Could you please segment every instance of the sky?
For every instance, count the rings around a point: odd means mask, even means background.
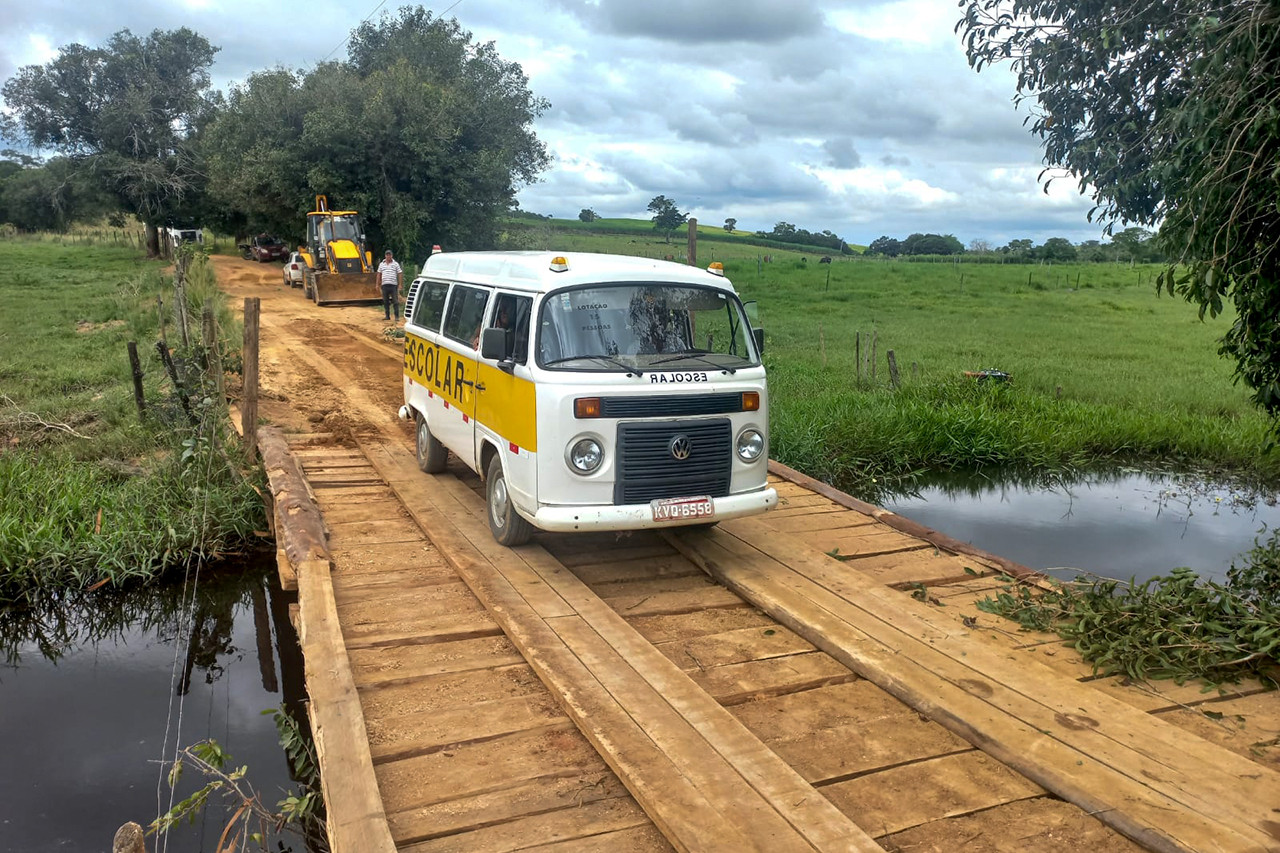
[[[769,231],[781,221],[864,245],[882,235],[902,239],[914,232],[952,234],[967,246],[980,239],[997,248],[1013,239],[1101,239],[1101,229],[1085,218],[1093,203],[1070,176],[1061,176],[1044,191],[1042,152],[1013,103],[1015,80],[1007,66],[971,71],[954,28],[961,13],[954,0],[450,0],[426,8],[457,20],[479,42],[493,42],[502,59],[521,63],[533,93],[551,103],[534,128],[553,156],[551,167],[517,195],[523,210],[570,219],[587,207],[604,217],[650,218],[647,203],[663,194],[706,229],[735,218],[738,230]],[[138,33],[188,26],[220,48],[212,70],[214,86],[225,91],[258,70],[280,66],[305,70],[326,59],[345,58],[345,37],[361,20],[394,11],[398,0],[314,0],[304,5],[273,0],[135,0],[104,4],[100,0],[0,0],[5,37],[0,43],[0,81],[24,65],[48,62],[66,44],[98,45],[123,27]]]

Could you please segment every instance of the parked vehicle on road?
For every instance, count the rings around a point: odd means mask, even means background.
[[[295,251],[290,253],[285,261],[283,269],[283,278],[285,286],[298,287],[303,287],[307,268],[306,262],[300,253]]]
[[[777,493],[767,482],[768,439],[767,386],[762,360],[763,332],[752,330],[746,310],[717,262],[705,271],[663,261],[610,255],[536,252],[466,252],[432,254],[406,293],[402,418],[417,421],[417,461],[423,472],[442,472],[450,451],[485,480],[490,529],[501,545],[526,542],[535,528],[552,531],[619,530],[711,523],[765,511],[778,503]]]
[[[170,251],[174,250],[183,243],[194,243],[198,245],[203,245],[203,229],[196,227],[170,227],[163,229],[163,237],[168,242]]]
[[[381,302],[381,292],[366,235],[358,212],[350,210],[331,210],[326,195],[316,195],[315,209],[307,214],[307,242],[299,250],[307,264],[304,274],[304,295],[319,305]]]
[[[247,260],[255,260],[262,263],[285,259],[289,253],[288,247],[284,240],[272,235],[261,234],[250,239],[247,243],[239,244],[239,248],[243,257]]]

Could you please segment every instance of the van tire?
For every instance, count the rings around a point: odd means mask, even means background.
[[[489,464],[486,477],[486,499],[488,520],[492,535],[499,544],[509,547],[525,544],[530,538],[534,529],[531,524],[517,513],[511,500],[507,486],[500,456],[495,454]]]
[[[435,474],[443,472],[446,468],[448,457],[448,450],[431,432],[424,417],[419,413],[416,413],[416,439],[415,444],[418,466],[423,473]]]

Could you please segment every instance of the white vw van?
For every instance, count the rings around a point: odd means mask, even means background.
[[[465,252],[433,254],[407,290],[402,417],[416,419],[418,466],[430,473],[442,471],[450,451],[485,480],[490,528],[502,545],[521,544],[537,529],[553,531],[617,530],[707,523],[765,511],[777,503],[777,493],[767,485],[768,433],[766,376],[760,357],[764,334],[752,330],[743,306],[717,263],[705,271],[668,262],[613,255],[534,252]]]

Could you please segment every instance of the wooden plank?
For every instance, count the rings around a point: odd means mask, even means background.
[[[495,636],[501,633],[501,628],[483,608],[475,612],[443,615],[427,623],[419,619],[412,613],[402,614],[394,625],[376,624],[365,627],[346,629],[346,644],[349,649],[364,649],[413,644],[432,644]]]
[[[572,724],[547,692],[543,690],[533,695],[477,702],[464,707],[396,715],[377,719],[369,728],[370,751],[375,764],[428,754],[465,743],[476,743],[522,732],[533,733],[555,730],[572,731]]]
[[[521,848],[522,853],[617,853],[622,850],[631,853],[642,853],[664,851],[671,851],[671,847],[652,824],[644,827],[638,827],[587,836],[581,838]]]
[[[353,676],[358,687],[411,683],[431,676],[476,671],[521,665],[525,661],[504,635],[438,644],[348,650]]]
[[[540,779],[598,777],[607,771],[604,763],[589,743],[574,731],[550,731],[520,732],[494,739],[460,744],[453,748],[378,764],[375,770],[385,803],[386,811],[395,825],[402,823],[394,817],[399,812],[411,811],[464,798],[507,790]]]
[[[728,609],[743,608],[748,606],[740,597],[721,586],[706,584],[701,577],[696,579],[703,587],[683,591],[626,592],[603,598],[624,617],[701,612],[711,609]]]
[[[1012,802],[986,810],[925,823],[882,839],[890,849],[915,853],[1025,853],[1032,850],[1036,853],[1143,853],[1144,848],[1128,840],[1072,804],[1049,796]]]
[[[875,525],[845,530],[815,531],[806,535],[805,540],[820,551],[843,560],[855,557],[869,557],[903,551],[926,549],[932,552],[933,548],[928,543],[879,525]]]
[[[854,568],[875,578],[882,583],[902,587],[912,584],[922,584],[933,587],[959,581],[979,575],[994,575],[994,570],[980,565],[970,557],[954,555],[929,547],[915,550],[909,550],[872,556],[844,558],[844,552],[840,552],[842,560]],[[931,595],[936,595],[931,588]]]
[[[329,522],[328,527],[331,536],[355,540],[367,545],[374,544],[416,542],[421,540],[422,536],[421,532],[411,520],[401,518],[342,522]]]
[[[402,845],[450,836],[459,836],[484,827],[508,823],[525,815],[547,813],[614,798],[628,798],[626,790],[613,774],[601,767],[599,772],[587,773],[577,776],[544,776],[497,790],[462,796],[390,814],[391,831]]]
[[[752,627],[665,643],[655,646],[665,655],[683,670],[706,669],[749,661],[786,657],[814,651],[813,645],[789,629],[771,626],[762,628]]]
[[[943,817],[952,817],[971,813],[1019,800],[1042,796],[1042,789],[981,752],[972,750],[908,764],[823,787],[822,792],[877,836],[889,835]]]
[[[973,750],[972,746],[942,726],[927,719],[871,682],[859,678],[812,689],[804,694],[776,696],[751,702],[735,708],[735,715],[808,780],[817,784],[839,781],[883,769],[948,754]]]
[[[395,849],[387,824],[367,740],[363,712],[347,660],[329,579],[328,561],[313,560],[299,565],[300,640],[304,657],[304,674],[310,700],[308,707],[313,726],[313,738],[323,771],[321,779],[327,814],[327,830],[331,848],[336,853],[389,853]]]
[[[858,676],[825,653],[812,652],[784,658],[761,661],[748,661],[688,672],[693,681],[721,704],[727,707],[797,692],[808,691],[825,686],[857,680]],[[755,733],[764,740],[760,731]]]
[[[693,613],[632,617],[627,619],[628,623],[650,642],[656,645],[661,643],[752,627],[768,628],[777,626],[776,622],[753,608],[721,609]]]
[[[799,515],[781,516],[774,512],[770,512],[761,517],[761,522],[778,530],[790,532],[842,530],[876,524],[875,520],[867,516],[845,509],[833,512],[812,512]]]
[[[533,670],[525,663],[511,667],[499,667],[487,670],[450,671],[403,683],[362,686],[360,692],[362,705],[369,719],[392,720],[397,717],[421,714],[439,714],[481,703],[514,698],[546,695],[546,690]]]
[[[1156,850],[1196,848],[1213,839],[1225,849],[1255,849],[1268,835],[1246,805],[1259,793],[1241,789],[1243,774],[1258,768],[1233,767],[1239,774],[1209,766],[1205,756],[1189,759],[1197,750],[1177,747],[1180,731],[1150,726],[1151,719],[1097,692],[1063,681],[1057,689],[1051,671],[1031,663],[1012,665],[944,622],[931,624],[928,608],[830,560],[797,539],[740,521],[722,523],[720,530],[671,538],[687,548],[690,555],[761,607],[848,665],[1045,787],[1099,815],[1118,830]],[[764,553],[785,554],[792,571]]]
[[[528,850],[530,839],[537,839],[540,846],[582,839],[626,829],[637,829],[649,824],[643,812],[629,799],[611,798],[551,812],[525,816],[519,819],[474,830],[463,836],[448,836],[410,845],[402,849],[408,853],[507,853],[514,850]]]
[[[665,577],[683,577],[704,576],[702,570],[695,566],[680,554],[669,554],[661,557],[624,560],[611,557],[606,561],[579,565],[572,568],[574,574],[585,583],[591,586],[602,583],[609,583],[633,580],[646,580]]]
[[[589,742],[609,764],[667,838],[680,850],[709,849],[719,844],[743,850],[760,849],[697,790],[670,757],[664,754],[539,616],[534,608],[503,575],[496,573],[471,542],[437,506],[439,487],[447,482],[447,475],[430,479],[403,476],[400,472],[417,471],[408,453],[389,444],[368,445],[365,450],[384,478],[397,490],[423,529],[500,621],[506,634],[526,657]],[[385,765],[379,769],[380,778],[410,781],[437,772],[435,755]],[[407,798],[388,810],[415,808],[432,801],[415,802]],[[508,558],[518,559],[517,551],[506,549]],[[459,790],[466,791],[466,780],[458,780]],[[521,552],[542,550],[526,546]],[[456,512],[453,517],[465,522]]]

